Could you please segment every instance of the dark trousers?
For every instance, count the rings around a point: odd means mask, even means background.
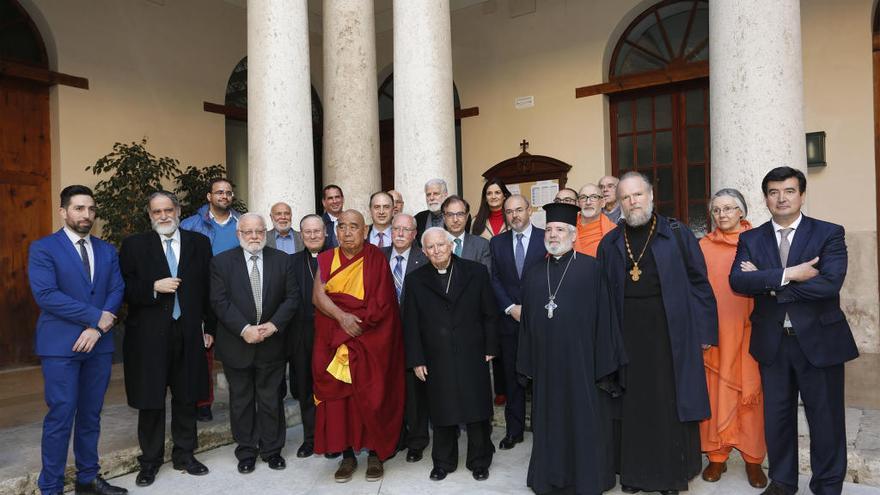
[[[489,420],[467,424],[467,447],[466,466],[470,471],[489,467],[495,450],[491,440],[491,434],[492,428]],[[434,425],[433,432],[432,458],[435,467],[451,472],[457,468],[458,462],[458,439],[459,425],[443,426]]]
[[[495,395],[506,395],[506,383],[504,370],[503,357],[499,355],[495,357],[492,361],[493,390]],[[511,359],[515,359],[515,355]]]
[[[259,454],[264,460],[273,455],[280,453],[285,443],[286,433],[282,420],[284,412],[279,390],[282,382],[285,368],[284,361],[267,363],[255,363],[247,368],[238,368],[224,367],[229,386],[230,406],[230,421],[233,438],[237,444],[235,455],[238,460],[253,459]]]
[[[196,408],[195,402],[183,399],[187,396],[187,378],[183,344],[183,333],[177,322],[171,325],[167,334],[167,385],[171,391],[171,434],[173,443],[172,460],[176,463],[186,463],[190,460],[197,445]],[[142,467],[157,467],[164,462],[165,442],[165,427],[166,411],[164,407],[160,409],[140,409],[138,419],[138,439],[142,454],[137,458]]]
[[[289,386],[290,394],[298,400],[303,428],[304,438],[304,443],[314,444],[315,414],[315,407],[313,395],[313,380],[311,366],[312,362],[313,332],[305,332],[294,345],[288,360],[289,370]],[[282,381],[280,389],[282,400],[287,395],[287,385],[282,374]],[[282,413],[282,421],[285,419]],[[283,427],[286,429],[286,422]]]
[[[408,369],[405,373],[405,411],[402,438],[402,447],[420,451],[426,448],[429,442],[429,414],[426,384],[417,378],[412,370]]]
[[[213,345],[206,350],[206,359],[208,371],[208,398],[197,402],[197,407],[212,406],[214,399],[214,377],[213,373],[214,355],[214,347]]]
[[[505,407],[506,435],[510,437],[522,436],[524,432],[526,403],[525,398],[525,388],[517,381],[516,364],[516,359],[518,343],[518,334],[500,334],[501,353],[504,372],[507,401]]]
[[[798,485],[798,442],[797,425],[798,391],[803,402],[810,435],[810,452],[812,475],[809,485],[812,492],[819,495],[840,494],[846,471],[847,461],[845,427],[844,390],[844,364],[821,368],[815,367],[808,362],[801,349],[796,336],[784,336],[773,364],[760,366],[764,399],[765,436],[768,449],[769,478],[786,486],[794,492]]]

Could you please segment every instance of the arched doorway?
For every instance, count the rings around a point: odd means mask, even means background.
[[[30,79],[11,77],[0,77],[0,211],[6,212],[0,234],[0,327],[0,369],[36,363],[33,353],[33,337],[38,311],[30,292],[27,277],[28,248],[31,242],[49,233],[52,225],[51,214],[53,199],[51,192],[51,154],[49,138],[49,85]],[[49,71],[48,58],[42,37],[29,16],[16,0],[0,0],[0,65],[7,63],[22,67]]]
[[[617,176],[633,169],[645,174],[653,181],[656,207],[660,213],[678,218],[685,222],[697,233],[705,233],[708,228],[707,204],[710,191],[709,81],[707,76],[680,82],[639,85],[638,89],[614,93],[609,97],[612,173]],[[655,4],[642,13],[626,28],[614,49],[609,70],[609,82],[624,81],[631,83],[644,73],[646,80],[659,73],[681,71],[707,63],[709,54],[708,41],[708,0],[667,0]]]
[[[226,116],[226,152],[227,174],[236,186],[237,194],[247,203],[248,174],[247,109],[247,57],[244,57],[233,70],[228,81],[226,90],[225,103],[226,108],[239,110],[223,112]],[[316,211],[322,211],[322,207],[320,202],[323,185],[322,172],[322,151],[323,115],[322,104],[313,85],[311,91],[312,127],[314,162]]]

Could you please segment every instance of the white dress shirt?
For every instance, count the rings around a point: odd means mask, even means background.
[[[75,232],[65,225],[64,232],[72,243],[77,254],[81,258],[79,241],[82,239],[86,240],[84,244],[89,262],[90,270],[89,277],[92,282],[94,278],[95,261],[93,247],[90,239],[90,235],[81,236],[81,235]]]
[[[511,230],[512,236],[512,242],[514,257],[515,257],[516,248],[517,244],[517,234],[523,234],[522,241],[523,246],[524,250],[524,256],[527,255],[530,239],[533,229],[531,222],[523,232],[516,232],[515,230]],[[504,313],[509,315],[511,310],[518,305],[512,304],[505,308]]]
[[[391,255],[389,259],[389,263],[392,274],[397,264],[396,256],[402,256],[403,258],[401,261],[401,272],[405,277],[408,260],[411,252],[411,247],[402,252],[398,252],[396,248],[392,248]]]
[[[156,233],[160,237],[161,251],[164,259],[167,247],[167,240],[171,238],[172,242],[171,245],[173,254],[175,258],[179,270],[181,242],[180,233],[179,229],[176,229],[170,238],[167,236]],[[154,289],[153,294],[154,299],[158,298],[158,293]]]
[[[261,250],[255,253],[251,253],[245,250],[242,250],[246,263],[248,278],[252,271],[255,263],[257,264],[257,268],[260,275],[261,286],[264,287],[264,279],[265,281],[263,266],[263,251]],[[240,333],[241,336],[250,325],[248,324],[243,327]],[[251,260],[251,256],[257,256],[257,260],[253,261]],[[249,280],[247,284],[250,284]]]
[[[380,231],[383,235],[383,247],[392,245],[391,240],[392,230],[390,224],[385,230],[379,231],[376,230],[375,227],[371,227],[370,231],[369,240],[370,243],[378,247],[379,239],[379,235]]]
[[[800,214],[796,220],[787,227],[793,229],[788,236],[789,245],[793,245],[793,240],[796,234],[798,228],[803,218],[803,214]],[[777,244],[778,248],[781,243],[781,236],[780,229],[787,228],[781,226],[771,219],[771,224],[773,228]],[[783,267],[783,275],[781,285],[787,285],[789,282],[785,276],[785,272],[787,267]]]

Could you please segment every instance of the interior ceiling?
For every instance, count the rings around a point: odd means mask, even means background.
[[[450,10],[454,11],[478,4],[483,3],[488,0],[449,0],[450,4]],[[393,0],[373,0],[374,4],[374,10],[377,16],[386,12],[390,12],[392,10]],[[323,0],[308,0],[308,5],[309,11],[313,14],[320,16],[322,13]]]

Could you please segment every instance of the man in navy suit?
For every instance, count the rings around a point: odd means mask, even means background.
[[[807,217],[800,212],[805,199],[806,179],[801,171],[788,167],[779,167],[770,171],[762,181],[762,190],[773,219],[759,227],[741,234],[736,257],[731,269],[730,284],[735,291],[754,296],[755,304],[751,317],[753,327],[749,351],[759,363],[764,393],[765,428],[771,484],[763,494],[787,495],[797,493],[798,477],[797,398],[800,393],[809,426],[812,476],[809,486],[812,492],[818,494],[840,494],[846,470],[846,449],[844,403],[844,363],[857,357],[858,351],[845,316],[840,308],[839,293],[847,271],[847,253],[842,226]]]
[[[507,402],[505,406],[506,434],[499,444],[499,448],[503,450],[511,449],[518,443],[522,442],[525,422],[525,390],[516,377],[516,363],[518,336],[522,298],[522,278],[530,266],[545,258],[544,230],[533,226],[530,222],[531,211],[529,201],[521,195],[511,195],[504,203],[504,213],[511,229],[492,238],[490,242],[491,259],[491,282],[499,309],[504,315],[500,327],[501,359],[507,391]]]
[[[336,235],[336,229],[337,221],[343,210],[344,206],[344,196],[340,187],[334,184],[330,184],[323,188],[322,204],[325,210],[322,216],[325,224],[326,238],[325,249],[336,247],[339,245]]]
[[[77,470],[75,490],[79,494],[125,494],[127,490],[110,485],[99,476],[98,454],[97,449],[100,430],[100,416],[105,393],[109,382],[114,347],[112,329],[123,298],[124,286],[115,249],[109,244],[89,234],[96,216],[96,207],[92,191],[85,186],[73,185],[62,190],[59,212],[65,226],[55,233],[31,243],[29,254],[29,279],[34,298],[41,310],[36,329],[36,354],[40,357],[44,381],[44,395],[49,410],[44,419],[42,439],[42,468],[38,482],[42,494],[62,494],[64,487],[64,475],[71,432],[75,418],[74,449]]]

